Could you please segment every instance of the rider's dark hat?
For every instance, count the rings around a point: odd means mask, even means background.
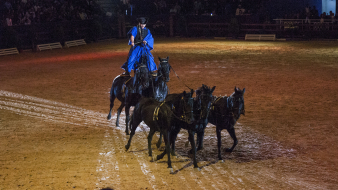
[[[138,20],[137,21],[141,24],[147,24],[148,20],[148,18],[146,17],[140,17],[136,19]]]

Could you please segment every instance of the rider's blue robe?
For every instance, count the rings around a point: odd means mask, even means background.
[[[149,71],[153,71],[157,70],[157,67],[153,57],[150,51],[153,49],[154,41],[154,39],[151,34],[149,29],[144,28],[148,30],[148,34],[147,35],[143,40],[147,42],[146,46],[142,43],[139,45],[131,46],[128,56],[127,62],[124,63],[121,68],[129,72],[131,72],[131,70],[135,70],[138,66],[137,64],[141,63],[142,61],[142,55],[145,55],[147,60],[147,66]],[[136,37],[137,33],[137,28],[135,25],[128,33],[129,38],[132,34],[132,36]],[[128,45],[132,45],[130,39]]]

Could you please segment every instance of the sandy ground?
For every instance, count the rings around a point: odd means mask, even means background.
[[[134,137],[129,152],[124,147],[129,137],[124,134],[124,114],[120,120],[121,128],[115,128],[116,110],[120,102],[116,101],[112,120],[106,120],[109,108],[109,92],[113,79],[122,72],[121,66],[126,59],[129,48],[125,40],[113,40],[64,49],[38,52],[24,52],[20,55],[0,56],[0,189],[217,189],[338,189],[338,120],[338,103],[337,99],[338,85],[338,41],[276,42],[254,42],[206,39],[156,39],[153,54],[157,63],[157,57],[169,57],[169,61],[181,80],[172,72],[168,85],[172,93],[177,93],[187,89],[184,84],[195,89],[204,84],[217,87],[213,95],[230,95],[235,87],[246,88],[245,103],[246,115],[241,117],[235,127],[239,143],[231,154],[223,152],[224,162],[217,162],[217,144],[215,126],[207,125],[204,149],[198,152],[198,163],[200,171],[193,168],[191,157],[187,153],[189,147],[185,146],[187,139],[187,131],[181,131],[177,141],[177,153],[181,156],[173,158],[173,168],[176,174],[170,174],[165,160],[150,162],[147,153],[147,126],[141,125]],[[231,146],[232,141],[227,132],[222,131],[223,148]],[[155,145],[157,138],[153,139],[153,151],[155,155],[160,153],[163,147],[158,150]]]

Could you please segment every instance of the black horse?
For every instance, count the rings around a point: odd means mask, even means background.
[[[121,111],[125,106],[126,118],[126,126],[129,121],[129,113],[130,107],[136,105],[138,101],[142,95],[142,90],[149,87],[149,75],[147,67],[144,65],[140,65],[135,72],[135,76],[133,77],[120,75],[115,78],[112,85],[110,92],[110,109],[107,118],[109,121],[111,118],[111,112],[114,105],[114,100],[117,98],[121,103],[120,107],[118,108],[117,113],[116,126],[119,127],[119,119]],[[126,133],[128,134],[128,128],[126,127]]]
[[[170,155],[170,134],[172,131],[172,123],[178,120],[184,123],[193,123],[193,101],[192,97],[193,91],[189,93],[184,92],[180,94],[171,94],[166,97],[165,101],[159,102],[152,98],[148,98],[142,97],[139,103],[135,106],[131,120],[130,124],[131,132],[129,140],[125,147],[127,151],[130,147],[131,141],[136,129],[141,122],[144,121],[150,129],[148,137],[148,150],[149,156],[152,156],[151,142],[154,134],[157,130],[163,134],[166,147],[164,154],[158,155],[156,159],[162,159],[166,153],[168,156],[168,168],[172,168],[171,164]]]
[[[244,96],[245,88],[241,90],[235,87],[235,92],[231,95],[229,97],[225,96],[221,97],[216,97],[212,104],[210,112],[208,119],[208,122],[216,126],[216,130],[218,142],[218,159],[222,161],[221,152],[221,130],[226,129],[232,138],[234,142],[232,147],[226,149],[226,152],[232,152],[235,147],[238,143],[235,133],[235,129],[234,127],[237,121],[241,115],[245,115],[244,103],[244,99],[243,94]],[[198,135],[197,143],[200,149],[204,148],[203,147],[203,139],[204,134]]]
[[[215,89],[215,85],[211,90],[211,88],[205,85],[201,85],[203,86],[196,90],[196,97],[194,98],[193,111],[194,119],[194,123],[190,124],[177,121],[174,124],[174,131],[171,135],[171,139],[170,140],[172,144],[172,150],[171,154],[175,156],[175,142],[178,134],[181,128],[182,128],[188,131],[189,137],[189,141],[192,147],[192,148],[189,153],[192,153],[194,157],[194,168],[198,168],[196,157],[196,147],[194,138],[194,134],[197,133],[197,136],[203,136],[205,128],[208,122],[208,117],[211,105],[213,98],[212,94]]]
[[[154,98],[158,101],[164,101],[164,100],[169,93],[169,89],[167,85],[167,81],[168,83],[170,79],[170,73],[171,67],[169,63],[169,57],[165,58],[162,58],[158,57],[160,62],[159,65],[157,73],[157,75],[151,77],[149,88],[145,89],[143,92],[143,96],[146,97],[150,97]]]
[[[152,97],[159,101],[163,101],[169,92],[168,87],[166,83],[170,80],[169,76],[171,67],[168,61],[169,57],[163,59],[159,57],[160,62],[158,71],[157,76],[151,76],[148,72],[148,78],[146,75],[142,75],[146,72],[144,64],[140,69],[141,70],[136,70],[135,77],[125,76],[119,76],[114,79],[110,94],[110,110],[107,119],[111,119],[111,111],[114,105],[114,101],[116,96],[121,103],[121,104],[117,111],[116,127],[119,127],[119,119],[121,111],[125,106],[126,118],[126,125],[128,127],[129,119],[129,110],[131,106],[135,106],[138,102],[142,96],[147,97]],[[126,127],[126,134],[129,134],[128,128]],[[137,87],[136,90],[131,87]],[[138,77],[138,72],[140,74]]]

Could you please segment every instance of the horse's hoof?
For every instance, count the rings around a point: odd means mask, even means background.
[[[230,152],[231,154],[232,150],[233,149],[228,148],[227,149],[226,147],[225,152]]]
[[[170,174],[174,174],[173,168],[169,168],[168,167]]]
[[[155,162],[156,161],[160,160],[164,157],[160,158],[160,155],[158,155],[154,158],[156,158]]]
[[[153,156],[155,157],[152,157],[153,162],[157,161],[157,159],[158,161],[157,156]]]
[[[111,116],[107,116],[107,120],[110,120],[111,118]]]
[[[197,171],[201,171],[201,168],[197,167],[194,167],[194,170]]]
[[[126,151],[129,149],[129,146],[127,145],[125,145]]]
[[[224,160],[223,159],[219,159],[219,161],[217,162],[224,163]]]
[[[150,157],[150,162],[154,162],[154,160],[155,162],[154,157],[150,156],[149,159]]]
[[[185,144],[185,147],[188,147],[190,142],[188,140]]]

